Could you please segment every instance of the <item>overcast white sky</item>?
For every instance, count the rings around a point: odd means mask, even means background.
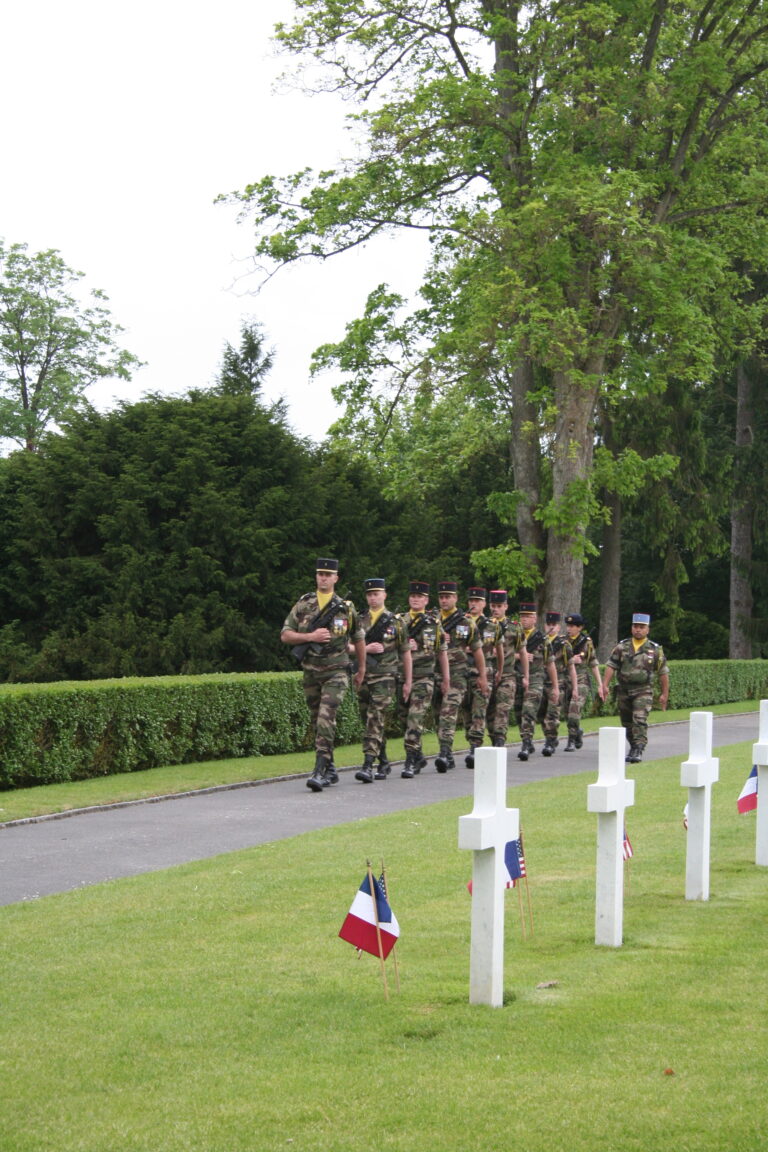
[[[282,271],[255,297],[255,281],[247,278],[253,246],[248,224],[236,222],[236,207],[212,203],[218,194],[238,189],[266,174],[330,167],[345,150],[344,107],[336,97],[274,92],[274,79],[291,65],[287,58],[276,58],[269,40],[275,21],[292,19],[292,0],[134,0],[129,6],[104,0],[27,0],[4,8],[0,92],[5,173],[0,190],[0,234],[7,243],[26,242],[32,251],[57,248],[68,265],[86,273],[85,284],[105,290],[114,319],[126,329],[122,344],[148,363],[130,382],[109,381],[88,393],[101,409],[152,390],[173,393],[208,384],[215,375],[225,341],[238,344],[241,319],[258,318],[277,354],[266,398],[286,397],[291,425],[301,434],[320,439],[335,416],[328,377],[308,382],[309,357],[315,346],[342,337],[345,323],[359,314],[369,291],[384,280],[406,295],[416,290],[424,248],[414,237],[379,241],[371,250]]]

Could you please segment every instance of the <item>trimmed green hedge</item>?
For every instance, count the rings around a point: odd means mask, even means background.
[[[7,685],[0,687],[0,790],[146,769],[164,765],[244,756],[265,755],[308,749],[312,746],[309,718],[302,690],[300,672],[113,680],[35,685]],[[768,697],[768,661],[676,661],[671,667],[670,708],[701,708],[720,703]],[[349,691],[338,716],[337,740],[341,745],[360,742],[362,734],[355,695]],[[602,705],[595,698],[592,714],[615,715],[615,701]],[[392,716],[391,732],[398,731]]]
[[[51,683],[42,685],[7,685],[0,688],[0,790],[146,769],[164,765],[235,757],[283,753],[312,747],[309,718],[302,691],[300,673],[265,673]],[[362,738],[355,696],[349,692],[339,713],[338,738],[340,743],[354,743]]]

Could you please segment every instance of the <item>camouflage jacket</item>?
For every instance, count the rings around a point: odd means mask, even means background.
[[[527,635],[524,634],[525,646],[528,652],[529,664],[529,688],[541,687],[549,681],[548,667],[554,663],[555,659],[549,638],[537,628]],[[518,676],[522,679],[522,670],[518,662],[516,666]]]
[[[446,636],[448,659],[451,672],[458,671],[466,671],[469,654],[482,647],[482,642],[475,624],[471,616],[459,612],[457,621],[453,624],[454,613],[448,614],[452,624],[447,630],[444,626],[445,621],[441,614],[440,622]]]
[[[382,653],[368,653],[366,660],[366,679],[378,679],[396,676],[401,652],[409,650],[407,634],[400,617],[384,608],[374,624],[371,613],[368,609],[358,618],[364,635],[377,625],[384,624],[382,629],[377,628],[377,635],[369,639],[366,634],[366,641],[376,639],[385,646]]]
[[[347,644],[364,638],[364,633],[353,603],[342,599],[334,594],[336,609],[330,625],[331,638],[326,644],[310,645],[302,662],[302,668],[308,671],[324,672],[349,666]],[[306,632],[311,630],[310,626],[320,610],[316,591],[305,594],[293,607],[283,625],[283,630]]]
[[[624,639],[614,648],[605,665],[615,670],[618,688],[637,689],[651,684],[654,673],[661,675],[668,675],[668,665],[661,646],[647,638],[636,652],[632,638]]]
[[[590,670],[594,668],[600,668],[592,638],[583,630],[576,637],[570,640],[572,651],[572,656],[581,656],[581,661],[574,664],[578,680],[580,684],[588,683],[592,674]]]
[[[415,615],[409,611],[400,615],[399,619],[406,633],[406,639],[415,639],[416,647],[412,652],[412,673],[413,681],[433,677],[435,672],[437,652],[446,650],[447,642],[437,615],[430,612],[422,613]]]
[[[473,618],[481,642],[487,671],[489,675],[495,672],[497,660],[497,646],[502,642],[503,634],[500,622],[496,619],[483,615]],[[467,656],[469,675],[478,675],[474,660],[468,652]]]

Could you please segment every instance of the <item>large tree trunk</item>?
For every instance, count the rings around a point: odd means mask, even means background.
[[[541,500],[540,482],[541,452],[538,431],[538,415],[535,407],[528,398],[534,387],[533,368],[531,360],[527,358],[520,361],[511,378],[511,436],[510,451],[514,477],[515,490],[521,493],[523,497],[518,504],[516,524],[518,537],[521,547],[526,550],[544,552],[546,547],[546,538],[540,522],[534,518],[534,512],[539,508]]]
[[[552,473],[554,515],[548,531],[547,565],[544,594],[544,608],[570,612],[580,611],[584,566],[583,537],[589,523],[589,496],[594,444],[594,416],[602,367],[601,362],[589,365],[585,375],[592,383],[586,384],[566,372],[556,372],[553,379],[557,416],[555,426]]]
[[[736,371],[737,397],[735,427],[735,454],[734,485],[731,515],[730,619],[729,658],[734,659],[751,659],[753,653],[750,632],[753,603],[751,580],[752,542],[752,509],[749,483],[745,474],[753,437],[754,419],[751,380],[746,366],[740,363]]]

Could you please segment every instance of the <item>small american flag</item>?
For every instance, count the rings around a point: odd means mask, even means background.
[[[625,826],[623,836],[623,842],[622,846],[623,858],[625,861],[631,859],[634,855],[631,843],[628,837],[627,831]]]

